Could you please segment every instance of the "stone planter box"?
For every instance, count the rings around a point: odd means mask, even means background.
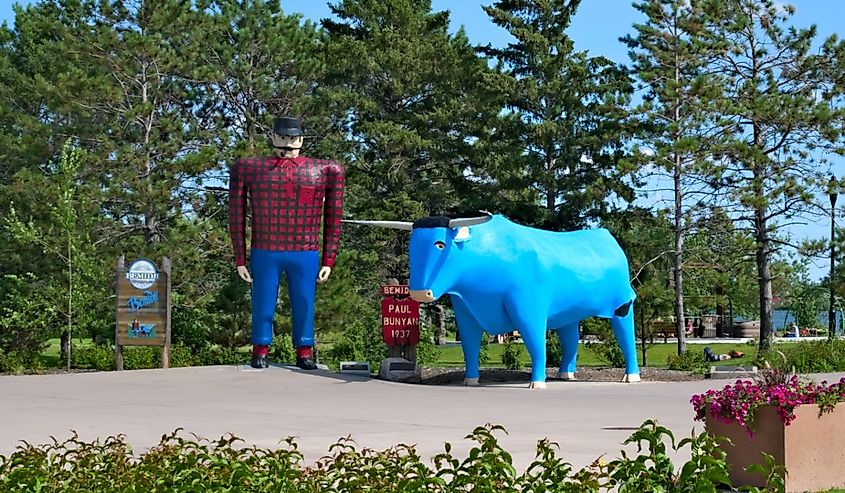
[[[750,464],[765,464],[764,452],[773,456],[777,464],[786,466],[786,493],[810,491],[814,492],[845,486],[845,405],[837,405],[832,412],[819,416],[818,405],[800,405],[795,411],[796,419],[786,427],[772,405],[759,407],[754,426],[754,436],[749,438],[745,429],[737,423],[724,424],[708,414],[705,419],[706,430],[711,434],[731,438],[733,445],[723,443],[720,448],[727,453],[726,459],[730,469],[730,477],[734,488],[745,485],[765,487],[765,479],[760,474],[743,471]]]

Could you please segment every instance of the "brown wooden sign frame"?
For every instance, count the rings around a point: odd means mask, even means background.
[[[159,346],[163,349],[161,359],[163,368],[170,368],[171,322],[171,260],[167,257],[163,257],[160,270],[156,265],[158,275],[145,290],[133,285],[128,277],[124,255],[117,259],[115,292],[116,296],[115,361],[117,370],[124,370],[123,346]],[[163,332],[156,332],[155,327],[163,325]],[[147,261],[155,265],[151,260],[139,258],[135,261]]]

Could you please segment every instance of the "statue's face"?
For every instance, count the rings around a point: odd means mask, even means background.
[[[271,136],[273,147],[277,148],[281,148],[300,149],[302,146],[304,140],[302,135],[298,136],[292,136],[276,134],[275,133]]]

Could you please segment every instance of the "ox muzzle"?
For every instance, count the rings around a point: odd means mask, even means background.
[[[410,294],[411,298],[418,302],[423,303],[430,303],[435,301],[432,290],[410,290]]]

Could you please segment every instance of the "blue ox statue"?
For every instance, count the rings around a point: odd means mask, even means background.
[[[466,366],[465,385],[478,385],[480,348],[483,332],[498,334],[518,330],[532,359],[531,388],[544,388],[546,384],[546,330],[557,330],[562,346],[560,377],[565,380],[574,379],[579,338],[579,321],[592,316],[608,318],[626,363],[626,373],[622,382],[640,381],[634,338],[633,305],[636,295],[630,284],[627,258],[620,246],[606,229],[597,229],[568,232],[553,232],[517,225],[499,214],[472,218],[426,217],[413,222],[377,221],[343,221],[411,231],[410,252],[410,295],[419,302],[432,302],[444,295],[451,296]]]

